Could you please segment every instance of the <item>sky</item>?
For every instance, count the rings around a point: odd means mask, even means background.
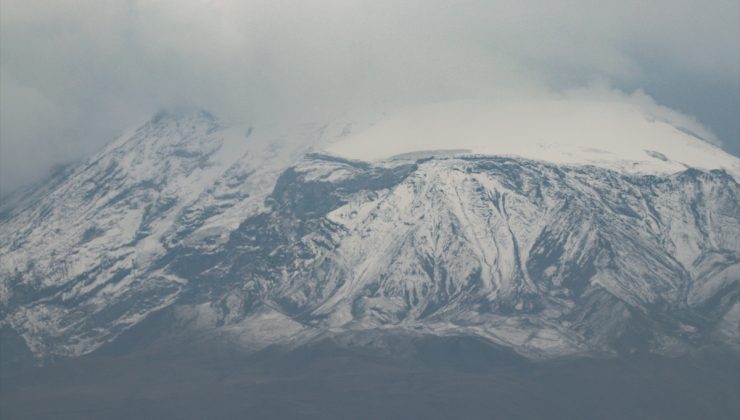
[[[658,107],[735,156],[740,154],[740,3],[736,0],[564,0],[555,2],[543,0],[392,0],[208,0],[94,0],[64,1],[0,0],[0,196],[41,179],[55,166],[87,157],[126,129],[162,109],[181,107],[202,107],[228,121],[285,124],[332,119],[347,112],[376,112],[446,101],[494,101],[500,104],[525,98],[588,96],[639,99],[647,112]]]

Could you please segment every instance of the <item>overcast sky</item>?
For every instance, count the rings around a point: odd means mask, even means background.
[[[123,130],[162,108],[188,106],[205,108],[226,119],[241,122],[322,120],[356,109],[378,110],[437,101],[511,98],[606,86],[630,96],[635,91],[704,125],[730,154],[740,155],[740,3],[736,0],[599,0],[503,0],[393,0],[268,0],[64,1],[0,0],[0,192],[5,193],[42,177],[55,165],[88,156]]]

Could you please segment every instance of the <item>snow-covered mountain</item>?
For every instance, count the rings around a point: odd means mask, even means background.
[[[625,157],[600,165],[593,162],[550,162],[519,156],[498,156],[461,150],[411,153],[365,162],[318,152],[327,145],[332,153],[366,137],[352,135],[352,125],[302,126],[290,130],[225,126],[206,112],[181,115],[162,114],[124,136],[85,163],[65,169],[35,191],[4,206],[0,223],[0,315],[3,325],[16,331],[36,356],[78,356],[93,351],[162,309],[171,312],[177,321],[176,334],[229,341],[253,351],[273,344],[295,346],[329,336],[350,345],[382,345],[384,333],[479,336],[533,358],[642,351],[675,355],[706,345],[738,346],[740,338],[740,192],[736,177],[738,159],[702,142],[693,145],[704,154],[700,165],[672,161],[667,150],[640,151],[650,165],[625,166]],[[709,155],[716,156],[718,166],[712,169]]]

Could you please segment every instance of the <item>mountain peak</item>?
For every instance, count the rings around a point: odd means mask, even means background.
[[[204,109],[198,108],[167,108],[159,111],[149,120],[149,124],[157,125],[167,123],[189,121],[194,121],[218,123],[219,119],[210,112]]]
[[[145,131],[153,133],[157,137],[174,137],[192,138],[187,133],[194,131],[204,134],[208,134],[224,127],[220,119],[204,109],[177,108],[159,111],[139,129]],[[168,136],[162,136],[163,131],[172,133]]]

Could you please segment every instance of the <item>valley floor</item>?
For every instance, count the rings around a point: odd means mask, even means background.
[[[737,355],[716,353],[680,358],[647,356],[607,360],[584,359],[534,363],[471,338],[423,340],[396,352],[341,347],[327,341],[289,352],[270,350],[250,357],[222,349],[187,351],[163,351],[92,355],[43,367],[3,368],[0,395],[0,417],[4,419],[155,419],[164,418],[197,419],[243,418],[250,419],[685,419],[740,419],[740,373]]]

